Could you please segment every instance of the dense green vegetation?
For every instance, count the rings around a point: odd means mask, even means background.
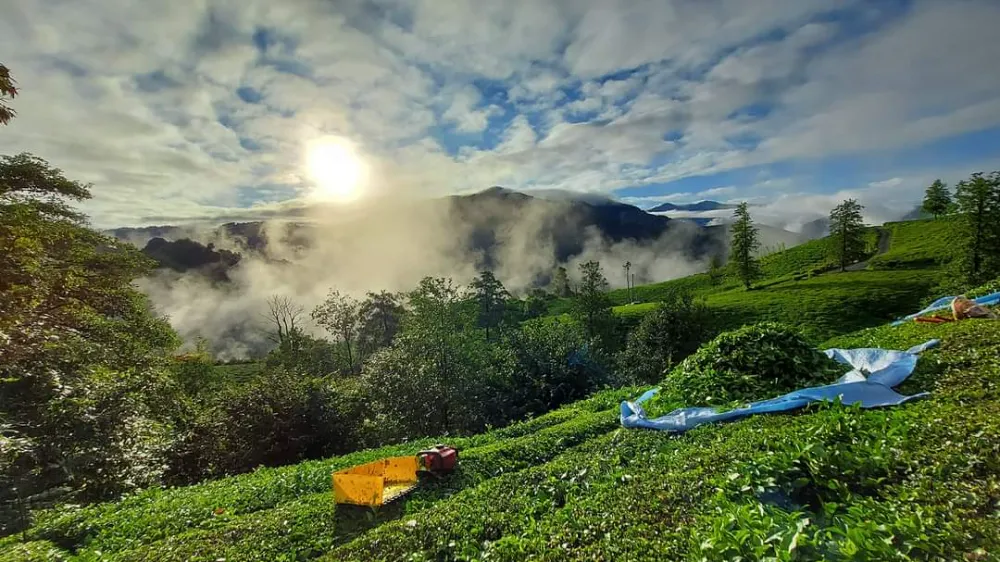
[[[991,515],[1000,495],[1000,429],[996,422],[1000,409],[1000,326],[984,320],[937,326],[915,324],[871,329],[830,340],[829,345],[905,348],[933,337],[942,340],[941,348],[927,352],[903,392],[932,391],[932,398],[897,408],[868,411],[833,405],[784,416],[760,416],[729,424],[699,428],[678,438],[654,432],[615,430],[613,416],[582,414],[573,407],[463,443],[462,471],[442,486],[371,516],[332,507],[326,480],[332,467],[399,452],[400,448],[354,454],[327,462],[278,469],[135,498],[69,515],[96,538],[78,554],[80,559],[108,559],[163,560],[213,559],[258,560],[323,558],[331,560],[470,559],[517,560],[537,556],[577,559],[727,559],[739,556],[755,559],[884,559],[909,558],[986,559],[1000,547],[1000,534]],[[7,546],[10,558],[26,551],[47,552],[75,523],[55,518],[32,529],[24,546]],[[315,470],[315,488],[296,487],[288,477],[308,467]],[[231,513],[238,493],[268,499],[244,511]],[[267,494],[268,484],[282,483],[281,492]]]
[[[938,266],[956,257],[961,236],[958,230],[958,223],[962,217],[948,216],[937,219],[928,219],[889,223],[883,227],[890,232],[890,245],[888,251],[871,259],[870,266],[880,269],[921,268]]]
[[[696,405],[718,405],[739,404],[780,395],[804,387],[823,384],[835,379],[842,368],[813,347],[793,331],[773,322],[762,322],[724,333],[704,345],[663,377],[660,393],[644,407],[651,417],[664,414],[684,403]]]

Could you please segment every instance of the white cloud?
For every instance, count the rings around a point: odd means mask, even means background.
[[[1000,56],[1000,4],[986,0],[949,3],[922,1],[890,18],[882,6],[865,6],[873,31],[850,39],[835,17],[812,21],[831,6],[819,0],[768,0],[750,5],[738,0],[639,0],[632,2],[529,0],[502,3],[372,0],[264,2],[260,0],[185,0],[153,5],[117,0],[96,0],[83,5],[47,0],[14,0],[0,23],[0,47],[23,91],[14,103],[20,114],[0,136],[0,152],[32,151],[95,187],[95,199],[87,205],[97,224],[135,223],[152,216],[203,217],[216,210],[253,204],[252,192],[283,182],[290,198],[303,195],[302,152],[307,141],[323,134],[342,134],[356,144],[370,164],[372,193],[419,195],[469,191],[500,183],[516,188],[552,188],[600,192],[651,185],[748,166],[850,153],[893,150],[1000,124],[1000,75],[988,71]],[[760,193],[814,188],[816,178],[780,176],[688,195],[695,197],[757,197]],[[481,140],[448,152],[454,141],[439,131],[451,128]],[[909,177],[898,165],[885,165],[874,177]],[[751,103],[767,109],[760,115],[740,114]],[[582,98],[567,104],[565,92],[577,88]],[[264,53],[255,47],[254,35],[268,43]],[[839,9],[860,9],[854,1],[837,5]],[[584,116],[594,122],[566,123]]]

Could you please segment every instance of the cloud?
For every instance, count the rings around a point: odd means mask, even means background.
[[[704,197],[750,198],[791,189],[820,193],[843,188],[834,180],[842,170],[802,171],[804,165],[858,154],[869,159],[858,185],[906,175],[911,153],[922,146],[951,139],[959,147],[966,135],[1000,125],[1000,79],[990,69],[1000,53],[1000,41],[992,31],[1000,22],[1000,6],[989,0],[965,0],[952,4],[918,0],[909,5],[823,2],[816,0],[768,0],[751,5],[734,0],[628,2],[529,0],[502,3],[377,0],[292,0],[288,2],[185,0],[150,7],[120,0],[98,0],[83,7],[53,0],[15,0],[0,23],[0,46],[23,91],[14,104],[20,115],[0,136],[0,152],[31,151],[96,187],[86,209],[98,225],[136,224],[153,217],[201,220],[215,212],[231,217],[284,197],[291,202],[307,199],[314,187],[302,169],[306,144],[322,135],[340,135],[355,143],[371,171],[367,192],[373,197],[419,197],[471,191],[499,183],[517,189],[556,189],[603,193],[629,189],[629,195],[668,198],[672,192]],[[710,177],[757,167],[773,167],[771,178],[736,181]],[[984,156],[976,155],[935,156],[945,168]],[[733,186],[733,191],[699,195],[715,185]],[[701,176],[708,185],[690,187],[679,184]]]

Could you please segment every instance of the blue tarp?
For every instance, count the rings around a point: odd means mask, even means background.
[[[902,318],[892,323],[893,327],[904,322],[931,312],[943,309],[950,308],[952,301],[957,297],[953,296],[946,296],[938,299],[922,310],[918,312]],[[977,304],[989,306],[1000,304],[1000,291],[971,300]]]
[[[863,408],[898,405],[913,399],[924,397],[927,393],[905,396],[896,393],[893,388],[904,381],[914,370],[919,353],[938,344],[938,340],[931,340],[904,352],[871,348],[853,349],[830,349],[823,352],[833,359],[850,366],[852,370],[844,375],[833,384],[802,389],[776,398],[755,402],[743,407],[724,412],[710,407],[693,407],[677,409],[664,416],[648,420],[641,404],[655,396],[659,389],[651,389],[634,401],[626,401],[621,404],[621,424],[627,428],[645,428],[676,432],[682,432],[703,424],[732,420],[755,414],[781,412],[799,409],[812,402],[841,400],[844,404],[859,404]]]

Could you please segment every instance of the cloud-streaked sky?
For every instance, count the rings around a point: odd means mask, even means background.
[[[95,198],[85,207],[99,226],[158,223],[281,210],[306,200],[313,189],[304,167],[306,145],[325,134],[348,139],[368,164],[368,194],[406,198],[481,190],[490,186],[599,192],[646,206],[667,200],[833,200],[847,193],[884,206],[917,199],[925,183],[938,176],[952,183],[974,171],[1000,169],[1000,2],[993,0],[879,1],[775,0],[520,0],[497,2],[470,0],[171,0],[7,0],[0,21],[0,61],[9,66],[22,91],[13,104],[19,116],[0,132],[0,153],[33,152],[80,180],[94,183]]]

